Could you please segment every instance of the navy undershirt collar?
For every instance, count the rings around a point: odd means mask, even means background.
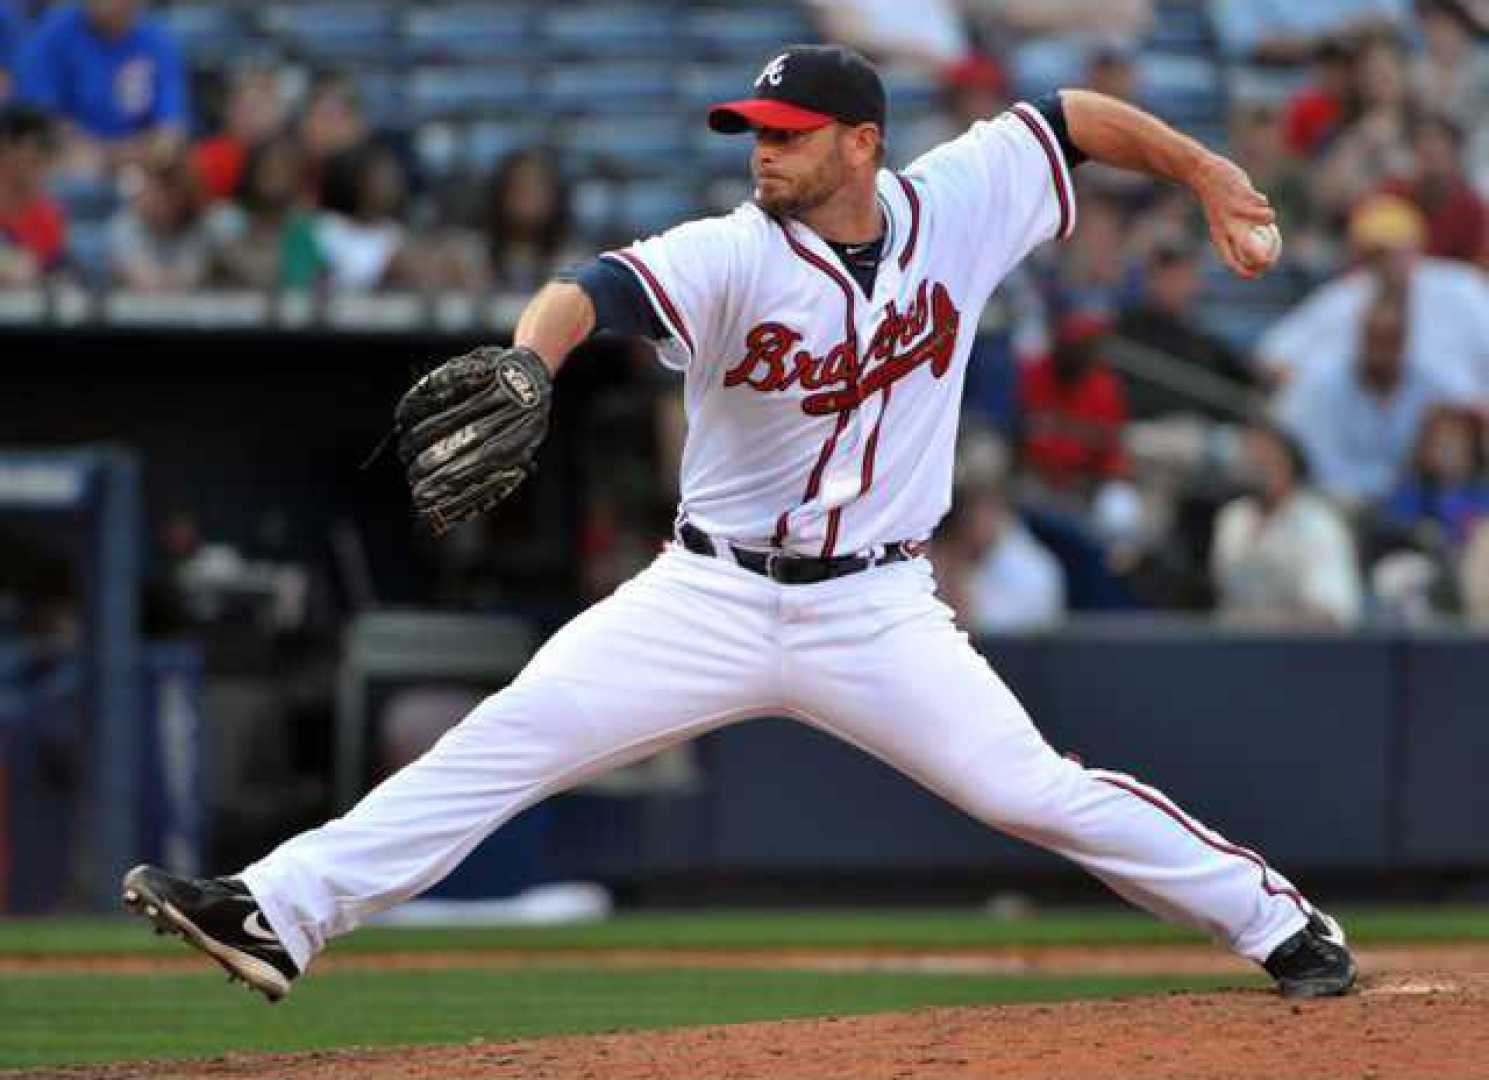
[[[874,240],[856,244],[848,244],[826,241],[844,267],[859,285],[865,296],[871,296],[879,264],[882,258],[886,233],[881,235]]]

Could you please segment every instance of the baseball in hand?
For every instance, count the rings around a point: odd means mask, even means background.
[[[1274,265],[1281,253],[1282,241],[1280,231],[1275,224],[1252,226],[1246,233],[1243,240],[1245,251],[1251,263],[1258,268],[1269,268]]]

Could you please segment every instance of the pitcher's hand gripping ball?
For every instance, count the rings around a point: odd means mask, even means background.
[[[1281,254],[1282,242],[1280,231],[1275,224],[1252,225],[1244,241],[1248,254],[1254,265],[1264,270],[1269,269],[1276,263]]]
[[[551,377],[542,359],[530,349],[482,347],[445,362],[418,380],[405,394],[394,411],[399,455],[406,469],[415,511],[437,537],[456,524],[491,510],[510,495],[533,470],[536,453],[546,435],[551,405]]]

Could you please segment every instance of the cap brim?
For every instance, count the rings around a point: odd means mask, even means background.
[[[773,99],[743,99],[718,104],[711,107],[708,114],[708,125],[714,131],[729,134],[742,133],[758,127],[797,131],[821,128],[833,122],[832,116]]]

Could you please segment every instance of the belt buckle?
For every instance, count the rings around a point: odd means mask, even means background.
[[[779,579],[776,576],[776,571],[782,557],[780,553],[776,551],[772,551],[766,554],[764,567],[765,575],[768,579],[779,583]]]

